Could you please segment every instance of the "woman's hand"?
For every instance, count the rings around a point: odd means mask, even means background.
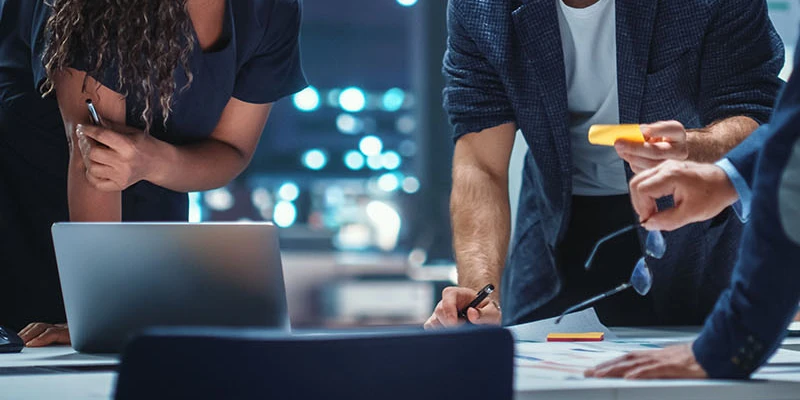
[[[121,191],[142,180],[146,180],[154,170],[158,155],[159,147],[161,142],[142,131],[133,128],[121,126],[93,126],[81,124],[77,126],[76,131],[80,150],[86,170],[86,177],[90,184],[99,190],[108,192]]]
[[[27,347],[41,347],[56,344],[71,344],[70,339],[69,332],[67,324],[57,324],[53,325],[44,323],[31,323],[19,332],[19,336],[24,342]]]

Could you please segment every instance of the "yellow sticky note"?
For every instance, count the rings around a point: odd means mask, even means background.
[[[622,139],[633,142],[644,143],[644,137],[638,124],[622,124],[620,125],[592,125],[589,131],[588,138],[590,143],[596,145],[613,146],[617,140]]]
[[[604,338],[604,332],[587,332],[585,333],[552,333],[548,334],[547,339],[548,342],[571,341],[602,341]]]

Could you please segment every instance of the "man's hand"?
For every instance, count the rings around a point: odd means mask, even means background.
[[[467,322],[457,316],[459,311],[475,299],[477,289],[458,287],[448,287],[443,290],[442,299],[436,307],[432,315],[424,324],[425,329],[430,329],[459,326]],[[474,324],[493,325],[501,325],[501,312],[496,301],[489,296],[476,308],[470,308],[467,312],[467,316],[470,322]]]
[[[713,164],[705,164],[683,161],[668,161],[658,166],[637,175],[630,181],[630,191],[633,205],[644,227],[649,230],[672,231],[690,223],[704,221],[713,217],[738,200],[738,194],[723,169]],[[656,199],[669,195],[674,197],[674,207],[658,213]]]
[[[649,379],[707,379],[708,375],[695,358],[690,344],[684,344],[653,351],[633,352],[585,371],[585,377],[604,378]]]
[[[616,141],[615,148],[619,156],[629,163],[633,172],[637,174],[647,169],[653,168],[666,160],[687,160],[689,153],[686,130],[679,121],[667,121],[646,125],[640,125],[646,143],[638,143],[621,140]]]
[[[41,347],[56,344],[70,344],[70,338],[67,324],[58,324],[54,325],[43,323],[30,323],[23,330],[19,332],[19,335],[27,347]]]

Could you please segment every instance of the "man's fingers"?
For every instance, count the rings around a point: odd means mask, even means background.
[[[664,161],[658,160],[653,160],[642,158],[637,156],[627,155],[624,159],[628,162],[632,169],[634,173],[638,174],[650,169],[654,168],[661,164]]]
[[[627,372],[645,365],[652,363],[654,361],[649,357],[639,357],[631,360],[621,361],[615,364],[610,365],[604,368],[596,369],[592,375],[593,377],[602,378],[616,378],[624,376]]]
[[[622,362],[626,362],[634,360],[642,357],[645,352],[631,352],[624,355],[602,363],[600,363],[590,370],[597,370],[604,369]]]
[[[468,320],[472,323],[478,325],[499,325],[501,316],[500,312],[493,304],[488,304],[480,308],[472,308],[468,309],[467,314]]]
[[[664,140],[676,142],[686,140],[686,134],[684,125],[677,121],[674,120],[670,121],[661,121],[651,124],[645,124],[640,127],[644,136],[648,141],[653,140]]]
[[[624,158],[631,156],[635,156],[651,160],[660,161],[668,159],[683,159],[683,146],[678,144],[674,144],[670,142],[656,142],[634,143],[621,140],[615,144],[615,148],[620,155]]]
[[[622,377],[626,379],[687,379],[704,378],[704,375],[686,367],[672,363],[662,362],[658,362],[653,364],[640,367],[632,370]]]
[[[428,320],[424,323],[423,327],[427,330],[432,329],[437,329],[442,327],[435,315],[431,315]]]
[[[690,223],[695,222],[688,213],[686,213],[684,208],[685,206],[678,205],[674,207],[654,214],[642,224],[644,228],[650,231],[673,231]]]
[[[656,199],[649,196],[641,192],[639,188],[639,181],[631,181],[630,188],[631,202],[635,211],[639,216],[641,221],[645,221],[651,217],[657,210]]]
[[[443,290],[442,299],[437,308],[437,316],[444,324],[455,324],[458,318],[457,311],[458,313],[459,301],[458,288],[454,287],[448,287]]]

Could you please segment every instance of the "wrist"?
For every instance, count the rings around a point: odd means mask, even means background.
[[[717,165],[712,165],[713,170],[714,182],[716,181],[715,190],[721,197],[724,201],[725,206],[729,206],[735,203],[739,200],[739,195],[733,183],[730,179],[725,170]]]
[[[170,165],[174,165],[177,155],[177,148],[169,143],[160,140],[148,135],[148,154],[149,154],[146,173],[143,179],[156,185],[160,186],[164,186]]]

